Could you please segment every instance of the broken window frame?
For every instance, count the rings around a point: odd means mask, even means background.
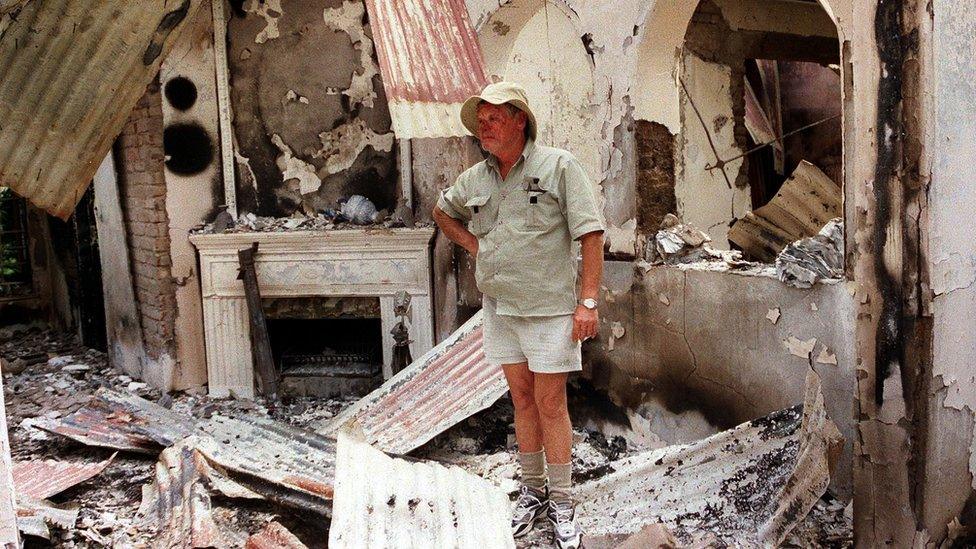
[[[33,296],[35,292],[29,245],[29,237],[26,200],[7,187],[0,187],[0,301],[21,299]]]

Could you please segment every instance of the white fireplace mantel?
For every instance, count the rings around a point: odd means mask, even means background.
[[[411,356],[420,357],[433,346],[433,324],[431,288],[430,242],[434,232],[433,228],[401,229],[366,228],[349,230],[199,234],[189,236],[200,255],[200,278],[203,303],[209,391],[212,396],[223,397],[233,394],[244,399],[254,395],[254,372],[251,352],[249,325],[243,283],[237,279],[239,268],[238,251],[258,242],[255,265],[261,297],[354,296],[378,297],[380,301],[385,377],[390,377],[393,339],[390,333],[397,321],[393,311],[395,293],[403,289],[411,296],[409,323]]]

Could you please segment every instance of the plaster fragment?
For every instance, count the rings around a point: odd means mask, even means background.
[[[252,13],[264,18],[266,25],[264,29],[258,33],[255,39],[255,43],[262,44],[266,42],[270,39],[274,39],[279,37],[278,19],[283,15],[281,4],[281,0],[248,0],[244,6],[244,12]]]
[[[379,134],[371,130],[363,119],[359,118],[353,121],[342,125],[330,131],[318,134],[322,144],[322,148],[314,154],[314,158],[325,158],[325,170],[331,175],[347,169],[352,166],[359,154],[368,146],[372,146],[375,150],[388,152],[392,149],[394,138],[394,133]]]
[[[778,308],[772,308],[768,310],[766,317],[771,323],[775,325],[778,321],[781,315],[781,310],[777,307]]]
[[[321,186],[322,182],[316,173],[314,166],[295,156],[292,150],[281,138],[277,133],[272,136],[272,143],[283,153],[276,159],[276,163],[283,176],[283,181],[288,181],[294,179],[298,181],[299,185],[299,191],[302,195],[317,191]]]
[[[620,253],[632,255],[636,255],[636,235],[637,223],[636,218],[631,218],[620,227],[608,226],[606,237],[609,242],[609,249],[610,253]]]
[[[625,329],[623,325],[618,321],[614,321],[611,328],[611,332],[614,337],[618,339],[622,338],[625,334]]]
[[[811,311],[816,312],[819,310],[817,304],[813,302],[811,302],[810,305]]]
[[[293,90],[288,90],[283,101],[285,103],[297,102],[304,104],[309,104],[308,98],[299,94]]]
[[[907,415],[903,394],[902,383],[900,372],[896,367],[884,382],[884,398],[878,418],[882,422],[893,425],[897,424],[899,420],[904,419]]]
[[[785,340],[783,341],[784,345],[791,354],[802,358],[809,359],[816,345],[816,337],[805,341],[799,339],[794,336],[790,336]]]
[[[323,13],[323,19],[326,25],[335,30],[347,33],[350,37],[354,47],[360,54],[361,72],[357,71],[353,74],[349,88],[342,92],[350,98],[351,106],[362,105],[373,108],[373,100],[378,96],[373,89],[373,77],[379,74],[378,66],[373,59],[374,44],[370,37],[366,36],[364,27],[362,23],[365,12],[364,4],[358,0],[347,0],[338,8],[324,8]]]
[[[816,361],[821,364],[829,364],[836,365],[838,364],[836,354],[830,352],[828,347],[824,345],[817,357]]]
[[[666,306],[670,306],[670,301],[668,297],[663,293],[659,293],[659,301]]]
[[[250,165],[250,159],[244,156],[238,151],[235,145],[234,150],[235,161],[246,183],[249,183],[251,187],[255,190],[256,196],[260,196],[257,193],[257,179]]]

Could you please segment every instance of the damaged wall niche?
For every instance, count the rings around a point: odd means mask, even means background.
[[[228,56],[237,158],[239,211],[282,217],[302,209],[308,211],[335,208],[337,198],[360,193],[373,201],[379,209],[395,207],[396,161],[388,111],[363,3],[359,0],[332,0],[263,2],[246,0],[228,22]]]

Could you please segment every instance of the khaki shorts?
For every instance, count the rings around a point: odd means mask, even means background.
[[[530,371],[538,373],[559,373],[581,371],[581,343],[572,340],[573,315],[529,317],[519,317],[496,314],[495,299],[483,295],[484,351],[489,364],[497,366],[527,362]]]

